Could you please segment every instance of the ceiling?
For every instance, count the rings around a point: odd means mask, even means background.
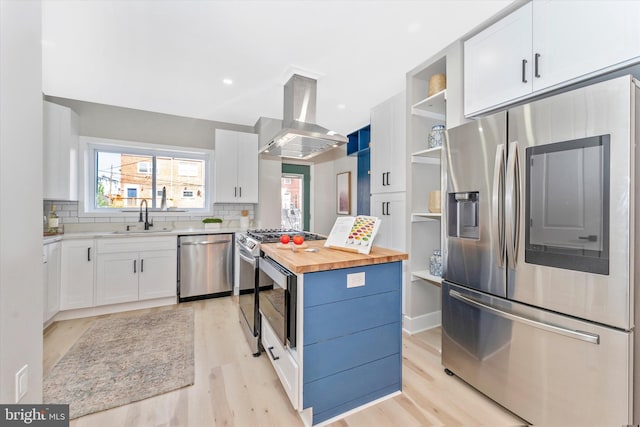
[[[403,89],[407,72],[510,4],[513,0],[374,1],[300,0],[278,1],[178,0],[80,1],[44,0],[43,5],[43,92],[47,95],[156,112],[253,126],[260,116],[282,119],[284,84],[294,72],[318,79],[317,123],[346,135],[369,122],[369,109]],[[232,85],[224,84],[223,79],[232,79]]]

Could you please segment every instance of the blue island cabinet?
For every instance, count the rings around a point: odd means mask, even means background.
[[[304,273],[303,310],[303,360],[303,409],[312,408],[314,425],[332,418],[370,402],[401,390],[402,381],[401,338],[401,301],[402,261],[309,273]]]

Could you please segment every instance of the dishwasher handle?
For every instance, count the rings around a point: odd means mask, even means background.
[[[214,241],[208,241],[188,242],[183,242],[180,244],[184,246],[197,245],[207,245],[220,244],[224,244],[231,243],[231,240],[218,240]]]

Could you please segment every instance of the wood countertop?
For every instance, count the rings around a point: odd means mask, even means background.
[[[261,249],[265,254],[279,263],[286,268],[293,272],[298,274],[377,264],[399,261],[408,259],[408,254],[376,246],[373,246],[369,255],[349,252],[324,247],[325,240],[318,241],[306,241],[305,243],[308,248],[317,248],[319,252],[308,252],[303,249],[297,249],[294,251],[289,248],[279,248],[283,245],[277,243],[261,244]]]

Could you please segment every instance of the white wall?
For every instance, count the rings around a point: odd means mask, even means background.
[[[0,403],[15,403],[15,373],[27,363],[29,371],[28,392],[20,403],[40,403],[42,399],[42,323],[43,319],[42,264],[42,124],[41,3],[37,1],[0,0],[0,235]]]
[[[253,128],[249,126],[191,118],[94,103],[63,98],[47,96],[46,99],[54,103],[67,106],[79,115],[79,132],[81,136],[89,136],[102,138],[198,148],[214,149],[215,128],[249,132],[254,132]]]
[[[312,213],[311,230],[321,234],[329,234],[337,216],[336,185],[336,174],[343,172],[351,171],[351,215],[355,215],[357,211],[357,156],[346,156],[346,146],[344,146],[333,150],[326,154],[332,154],[325,160],[314,164],[311,168],[311,185],[312,199],[311,211]]]
[[[281,159],[264,155],[260,155],[259,166],[259,202],[255,214],[254,228],[281,228],[281,185],[282,163]],[[259,133],[259,147],[266,145],[271,139],[282,127],[282,120],[262,117],[256,122],[254,132]]]

